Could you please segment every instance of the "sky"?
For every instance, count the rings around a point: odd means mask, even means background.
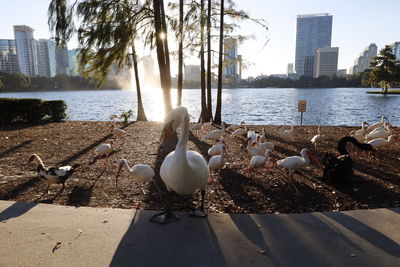
[[[286,73],[288,63],[294,63],[295,54],[296,22],[296,16],[301,14],[328,13],[333,15],[332,38],[332,47],[339,47],[339,56],[338,69],[349,69],[358,55],[371,43],[375,43],[379,49],[386,45],[400,40],[400,20],[398,14],[400,7],[400,0],[304,0],[300,1],[286,0],[275,1],[271,0],[235,0],[237,7],[246,11],[254,18],[261,18],[267,21],[269,29],[267,45],[263,47],[266,41],[264,30],[254,24],[247,22],[241,24],[240,34],[252,35],[256,39],[250,39],[238,47],[238,54],[241,54],[249,67],[243,71],[243,77],[270,74]],[[2,11],[0,18],[0,39],[14,39],[12,25],[27,25],[35,29],[34,38],[50,38],[50,34],[47,22],[47,11],[49,0],[0,0],[0,4]],[[67,45],[70,50],[78,45],[75,39]],[[199,64],[196,58],[187,59],[187,64]]]

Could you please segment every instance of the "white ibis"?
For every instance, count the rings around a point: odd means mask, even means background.
[[[248,130],[247,132],[247,126],[246,124],[244,128],[238,128],[232,132],[230,136],[233,137],[242,137],[242,136],[247,134]]]
[[[258,137],[258,133],[257,135],[256,132],[252,130],[249,130],[247,133],[247,138],[250,138],[252,142],[252,144],[257,142]]]
[[[309,158],[311,158],[315,161],[321,166],[321,164],[314,154],[311,153],[308,148],[304,148],[300,151],[301,156],[291,156],[277,161],[277,165],[283,167],[287,169],[290,175],[291,181],[291,183],[294,187],[298,195],[300,193],[299,192],[297,188],[293,182],[293,178],[294,172],[296,169],[300,168],[309,164],[310,160]]]
[[[116,128],[114,124],[112,124],[109,129],[111,134],[112,134],[118,138],[116,139],[121,139],[123,145],[125,139],[126,133],[127,132],[119,128]]]
[[[218,174],[220,173],[221,169],[225,167],[225,157],[226,151],[225,146],[220,146],[220,154],[214,156],[209,159],[208,165],[211,175],[213,170],[218,170]]]
[[[118,180],[121,170],[124,169],[128,175],[132,178],[134,182],[138,183],[151,182],[155,186],[157,190],[160,195],[163,193],[153,178],[155,174],[153,169],[150,166],[141,164],[134,165],[131,169],[125,159],[120,159],[118,163],[118,169],[116,177],[116,187],[118,190]],[[140,208],[141,198],[143,192],[141,191],[139,198],[139,202],[137,206],[135,207]]]
[[[266,142],[266,137],[265,128],[262,128],[262,132],[259,138],[259,142],[262,143]]]
[[[205,191],[208,179],[210,175],[207,162],[200,153],[186,149],[189,135],[189,123],[190,119],[186,107],[179,106],[168,113],[165,119],[162,131],[161,142],[162,146],[166,144],[170,136],[181,126],[181,134],[175,149],[167,155],[162,164],[160,170],[160,176],[168,191],[168,202],[164,211],[151,217],[150,221],[163,224],[178,220],[180,218],[172,213],[172,192],[182,195],[192,195],[200,188],[202,198],[199,210],[192,215],[195,216],[205,217],[207,214],[204,208]]]
[[[246,148],[250,155],[251,156],[258,156],[256,155],[262,156],[266,153],[260,149],[256,147],[256,143],[253,143],[251,139],[252,138],[248,138],[247,140],[248,144],[247,142],[247,146]]]
[[[386,121],[385,124],[385,128],[377,128],[372,131],[366,135],[366,140],[371,140],[379,138],[388,138],[391,134],[392,136],[393,132],[391,127]]]
[[[227,129],[227,130],[232,131],[234,131],[240,128],[244,125],[245,125],[245,122],[242,121],[240,124],[231,124]]]
[[[208,155],[211,156],[219,155],[221,152],[220,148],[223,146],[226,148],[228,148],[228,147],[225,142],[223,138],[222,137],[219,139],[219,143],[211,147],[208,151]]]
[[[381,121],[373,124],[368,127],[367,130],[370,131],[371,131],[382,126],[383,126],[385,118],[386,120],[388,119],[384,116],[382,116],[381,119]]]
[[[390,143],[394,140],[399,141],[392,135],[390,135],[387,140],[384,138],[377,138],[372,140],[366,143],[369,144],[374,148],[382,147],[385,146]]]
[[[314,138],[311,139],[311,142],[314,146],[316,152],[317,149],[317,144],[320,142],[321,138],[320,126],[318,126],[318,134],[312,137]]]
[[[104,155],[107,157],[105,158],[107,159],[103,160],[103,164],[105,167],[105,169],[108,169],[109,155],[113,150],[113,141],[111,140],[110,139],[109,143],[102,144],[96,148],[94,152],[100,161],[102,159],[100,158]]]
[[[80,165],[79,164],[75,164],[72,166],[66,166],[58,167],[46,168],[43,163],[39,156],[37,154],[33,154],[29,157],[27,165],[28,164],[34,163],[36,168],[37,173],[39,178],[42,179],[48,183],[45,193],[48,192],[49,188],[51,184],[62,184],[62,188],[60,192],[64,189],[65,185],[65,181],[69,178]]]
[[[211,141],[215,142],[222,137],[226,130],[224,121],[221,125],[222,129],[213,130],[213,131],[203,136],[203,139],[211,140]]]
[[[256,168],[260,168],[265,167],[266,163],[269,162],[269,153],[273,151],[270,150],[268,148],[265,152],[265,153],[263,156],[259,155],[253,156],[250,161],[250,171],[251,171]],[[268,169],[266,169],[266,172],[268,172]]]
[[[273,151],[273,150],[275,146],[272,142],[261,142],[262,139],[259,135],[259,137],[256,144],[256,148],[260,150],[264,153],[265,153],[265,151],[269,149],[269,150]]]
[[[278,132],[278,136],[285,141],[293,141],[294,137],[293,136],[294,126],[292,125],[290,130],[286,130],[280,131]]]

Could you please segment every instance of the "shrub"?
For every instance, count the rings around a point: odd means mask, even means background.
[[[44,101],[40,99],[29,99],[7,98],[0,98],[0,123],[4,124],[13,122],[17,121],[32,122],[55,121],[61,121],[66,118],[65,109],[66,111],[66,106],[65,102],[60,100],[54,101]]]

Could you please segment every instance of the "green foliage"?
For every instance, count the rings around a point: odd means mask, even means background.
[[[390,46],[386,45],[381,51],[380,49],[379,55],[373,58],[373,60],[370,64],[373,68],[369,75],[368,81],[370,84],[375,86],[379,84],[383,89],[385,94],[387,92],[387,88],[392,84],[400,81],[400,70],[399,61],[397,61],[395,55],[394,55]]]
[[[10,123],[18,121],[29,122],[40,122],[47,121],[58,122],[66,119],[66,114],[65,112],[67,107],[64,101],[59,100],[55,101],[44,101],[40,99],[30,99],[8,98],[0,98],[0,124]]]
[[[110,120],[119,119],[123,119],[123,122],[126,123],[128,122],[130,117],[132,117],[133,113],[133,111],[131,110],[127,110],[129,111],[123,112],[122,111],[120,115],[112,115],[110,116]]]

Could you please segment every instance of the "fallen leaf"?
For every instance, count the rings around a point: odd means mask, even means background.
[[[352,254],[349,256],[354,257],[356,256],[356,254]]]
[[[101,223],[109,223],[107,222],[109,221],[105,220]]]
[[[53,247],[52,252],[53,254],[59,247],[60,249],[60,247],[62,243],[61,242],[57,242],[55,246]]]
[[[265,250],[260,250],[260,254],[266,254],[268,252]]]

